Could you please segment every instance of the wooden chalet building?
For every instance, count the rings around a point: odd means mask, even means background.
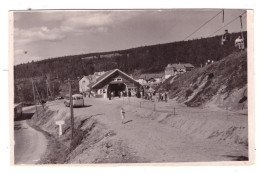
[[[128,97],[131,93],[131,96],[140,96],[140,90],[142,87],[139,83],[139,82],[134,79],[130,76],[122,71],[118,69],[114,69],[109,71],[108,71],[97,79],[96,82],[89,84],[89,87],[94,94],[95,94],[95,97],[100,98],[109,98],[109,97],[113,91],[114,96],[119,96],[121,92],[125,92]]]

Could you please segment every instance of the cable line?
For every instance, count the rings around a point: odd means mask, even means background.
[[[209,37],[221,30],[223,28],[227,26],[233,22],[237,19],[241,17],[240,16],[244,15],[246,12],[246,11],[240,15],[229,22],[225,25],[220,28],[211,34],[210,33]]]
[[[224,11],[222,10],[214,16],[206,22],[203,24],[197,29],[186,37],[183,41],[184,41],[198,31],[208,23],[216,17],[221,13]]]

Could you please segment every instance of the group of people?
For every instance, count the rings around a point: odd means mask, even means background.
[[[127,92],[125,91],[119,91],[118,94],[119,99],[121,97],[126,97],[127,96]],[[113,90],[112,94],[113,98],[115,96],[115,92]]]
[[[244,38],[239,35],[237,39],[235,41],[235,47],[237,47],[239,51],[241,51],[245,49],[244,40]],[[226,44],[230,43],[232,37],[230,33],[229,34],[228,30],[225,30],[225,32],[222,36],[222,39],[221,44],[224,45],[228,45]]]
[[[108,96],[110,100],[117,96],[120,98],[123,97],[127,97],[127,96],[131,97],[132,93],[131,95],[131,91],[128,91],[128,93],[125,91],[121,91],[115,92],[117,91],[110,91],[112,92],[108,92]]]
[[[158,102],[163,101],[167,102],[168,98],[168,93],[166,92],[160,93],[159,91],[158,96]]]
[[[152,96],[153,96],[152,92],[144,92],[143,97],[142,95],[143,98],[148,100],[152,100]]]

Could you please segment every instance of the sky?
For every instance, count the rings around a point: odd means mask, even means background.
[[[56,11],[40,11],[14,12],[14,26],[13,30],[14,34],[14,65],[23,63],[61,56],[110,51],[126,49],[143,46],[166,43],[183,40],[204,23],[221,11],[221,9],[201,10],[190,10],[181,9],[177,10],[108,10],[68,11],[64,10]],[[224,25],[222,22],[222,12],[200,30],[192,35],[186,40],[223,34],[225,28],[232,32],[238,32],[241,30],[239,18],[229,25],[213,35],[210,35],[235,18],[242,14],[245,10],[225,10]],[[246,30],[246,14],[242,15],[243,26],[243,30]]]

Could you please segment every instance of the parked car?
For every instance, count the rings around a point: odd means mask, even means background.
[[[54,99],[57,100],[65,99],[61,96],[59,96]]]
[[[78,106],[78,107],[80,106],[84,106],[84,102],[83,95],[79,94],[75,94],[73,95],[72,96],[72,105],[73,107]],[[65,98],[64,103],[66,107],[69,107],[70,105],[70,99],[69,95],[66,95]]]

